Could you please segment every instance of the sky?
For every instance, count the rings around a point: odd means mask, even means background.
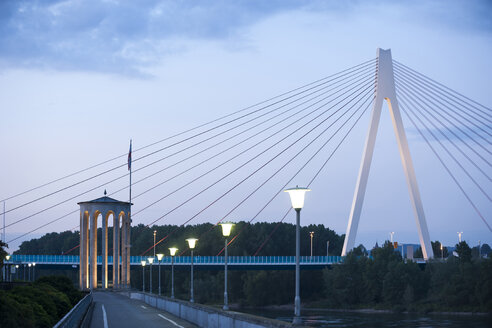
[[[127,152],[129,138],[133,139],[135,149],[175,134],[376,57],[376,48],[391,49],[393,58],[488,107],[492,108],[492,64],[492,4],[488,1],[159,1],[6,1],[0,3],[0,200]],[[371,172],[356,242],[370,247],[389,238],[389,231],[395,231],[395,239],[403,243],[418,243],[418,236],[388,111],[384,105]],[[452,247],[457,241],[457,231],[464,231],[463,238],[473,245],[492,242],[492,235],[413,129],[406,128],[431,237]],[[303,224],[323,224],[341,234],[345,233],[368,122],[367,115],[347,146],[341,149],[308,194],[302,218]],[[5,234],[8,241],[78,207],[77,202],[101,197],[105,188],[109,193],[125,184],[96,187],[108,179],[103,178],[5,214],[7,224],[71,197],[75,198],[60,206],[8,227]],[[11,243],[11,252],[23,241],[53,231],[64,231],[77,227],[80,216],[76,213]],[[7,210],[82,179],[81,175],[5,202]],[[135,217],[133,224],[148,223],[185,198],[184,195],[152,207],[145,215]],[[285,195],[281,195],[257,221],[278,222],[289,204]],[[180,224],[210,199],[176,212],[160,224]],[[490,225],[492,210],[491,203],[472,190],[471,194]],[[260,207],[257,200],[237,213],[232,220],[248,220]],[[136,210],[159,197],[164,191],[160,190],[134,201]],[[220,207],[191,223],[214,222],[221,214]],[[93,192],[77,197],[77,191],[95,187]],[[135,187],[135,195],[145,190],[145,186]],[[303,185],[308,178],[302,177],[296,184]],[[483,181],[486,190],[491,191],[490,183]],[[127,200],[127,195],[119,194],[115,198]],[[239,201],[239,195],[227,202]],[[127,173],[123,166],[118,174]]]

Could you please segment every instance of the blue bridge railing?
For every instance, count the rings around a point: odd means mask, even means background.
[[[25,263],[48,264],[54,265],[58,264],[73,265],[79,264],[79,256],[71,255],[12,255],[11,259],[6,263]],[[295,256],[228,256],[228,265],[295,265]],[[343,257],[339,256],[301,256],[300,261],[301,265],[319,265],[338,264],[343,262]],[[199,266],[202,265],[224,265],[224,256],[194,256],[194,264]],[[175,256],[174,261],[175,265],[191,265],[191,256]],[[131,256],[130,261],[131,265],[141,265],[141,260],[147,260],[149,256]],[[171,256],[165,256],[160,263],[163,265],[171,265]],[[113,256],[108,256],[108,264],[112,265],[113,261]],[[97,256],[97,263],[102,265],[102,256]],[[153,264],[157,266],[157,257]]]

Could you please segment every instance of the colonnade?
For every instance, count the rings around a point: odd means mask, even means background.
[[[102,272],[101,275],[101,287],[104,289],[108,288],[108,220],[111,215],[113,219],[113,275],[112,279],[113,283],[113,288],[125,288],[130,286],[130,228],[131,224],[130,211],[131,207],[129,202],[122,202],[105,196],[95,200],[77,203],[80,205],[80,248],[79,285],[81,290],[93,289],[98,288],[98,271],[97,260],[98,256],[97,243],[97,221],[100,216],[102,220],[101,253]]]

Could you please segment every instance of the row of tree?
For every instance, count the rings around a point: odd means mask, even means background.
[[[156,253],[168,254],[168,247],[177,247],[184,256],[189,254],[186,238],[199,238],[194,255],[212,256],[217,254],[224,248],[224,239],[220,227],[209,223],[184,226],[167,225],[148,227],[141,224],[131,228],[131,255],[153,254],[153,232],[156,231],[157,240]],[[286,223],[272,223],[262,222],[251,224],[241,221],[234,226],[230,239],[234,238],[228,249],[230,255],[254,255],[262,245],[257,255],[295,255],[295,225]],[[61,233],[49,233],[40,238],[23,242],[14,254],[66,254],[79,255],[79,232],[66,231]],[[326,255],[326,247],[328,241],[330,246],[330,253],[340,255],[343,244],[343,237],[321,224],[301,227],[301,255],[310,255],[310,241],[309,232],[314,231],[313,246],[315,255]],[[108,248],[112,249],[113,240],[112,235],[112,229],[108,230]],[[98,252],[101,253],[101,229],[98,228]]]

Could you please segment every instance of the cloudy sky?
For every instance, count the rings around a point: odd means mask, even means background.
[[[393,58],[488,107],[492,107],[492,64],[492,4],[486,1],[144,1],[0,1],[0,200],[125,153],[131,137],[138,148],[376,57],[376,48],[392,49]],[[389,231],[395,231],[395,239],[407,243],[418,243],[418,237],[388,112],[384,109],[357,241],[369,247],[388,238]],[[479,241],[492,243],[492,235],[413,129],[407,130],[432,240],[440,240],[449,245],[457,243],[457,231],[464,231],[464,238],[474,245]],[[339,233],[345,232],[368,121],[367,115],[351,141],[337,156],[313,187],[303,212],[303,224],[323,223]],[[7,241],[77,208],[76,202],[100,197],[104,188],[110,193],[121,186],[107,185],[7,228]],[[107,181],[102,179],[6,214],[6,225]],[[23,196],[6,201],[7,210],[97,173],[97,169]],[[79,223],[77,213],[10,244],[12,250],[23,240],[48,232],[72,229]],[[148,223],[166,212],[169,206],[179,203],[178,199],[154,206],[145,216],[135,217],[134,223]],[[288,200],[282,197],[258,221],[276,221],[283,216]],[[492,207],[489,201],[470,191],[481,211],[492,225]],[[198,204],[158,223],[180,223],[199,209]],[[142,208],[165,192],[161,190],[135,201],[135,209]],[[249,219],[261,206],[252,204],[231,219]],[[213,221],[221,215],[218,209],[190,223]],[[126,200],[125,193],[113,197]]]

